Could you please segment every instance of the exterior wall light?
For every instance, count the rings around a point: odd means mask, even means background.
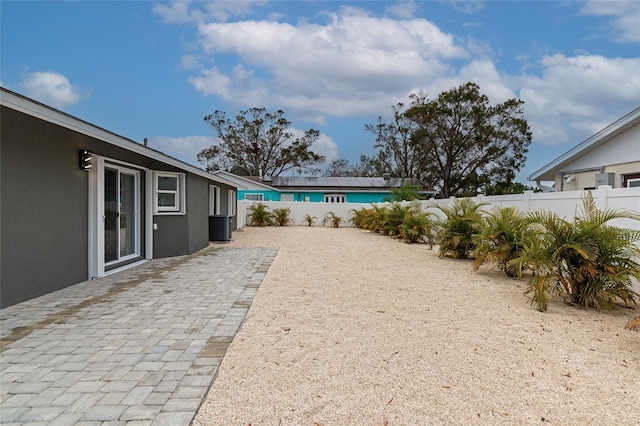
[[[92,151],[86,150],[81,150],[80,153],[80,168],[83,170],[87,171],[91,171],[93,166],[92,163]]]

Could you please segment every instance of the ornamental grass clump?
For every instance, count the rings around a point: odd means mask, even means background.
[[[616,227],[608,223],[615,219],[631,219],[640,220],[640,214],[613,210],[598,210],[590,191],[583,200],[582,214],[572,221],[568,221],[551,212],[531,212],[526,219],[530,225],[530,232],[525,239],[521,256],[508,262],[508,266],[520,275],[525,268],[531,269],[533,273],[529,280],[525,294],[529,296],[531,304],[541,311],[547,311],[549,297],[556,295],[563,296],[568,302],[586,308],[590,307],[600,310],[611,310],[616,302],[635,303],[640,295],[633,290],[633,282],[640,279],[640,231]]]

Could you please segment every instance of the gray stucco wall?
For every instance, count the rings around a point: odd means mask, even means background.
[[[89,173],[79,169],[79,150],[88,149],[99,155],[153,170],[185,172],[180,169],[19,112],[3,106],[0,114],[2,121],[0,139],[0,306],[4,307],[84,281],[88,278],[88,187]],[[165,257],[192,253],[208,245],[208,179],[187,173],[186,188],[188,198],[186,215],[156,216],[152,219],[159,227],[154,233],[153,257]],[[226,215],[228,186],[212,182],[221,188],[222,213]]]
[[[208,245],[208,214],[209,210],[208,189],[208,180],[191,175],[187,177],[187,205],[189,220],[188,226],[189,248],[190,253],[200,250]]]
[[[88,271],[88,173],[79,169],[78,150],[83,147],[83,139],[57,126],[34,125],[34,119],[7,108],[2,108],[1,144],[0,158],[1,232],[0,298],[2,307],[7,306],[86,280]]]

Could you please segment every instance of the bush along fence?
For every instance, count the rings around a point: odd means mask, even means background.
[[[538,193],[528,192],[521,194],[494,196],[487,196],[479,195],[470,199],[477,203],[484,203],[488,206],[507,207],[513,207],[523,212],[534,211],[547,211],[555,213],[560,217],[568,220],[572,219],[580,212],[582,200],[587,191],[566,191],[564,192]],[[369,208],[373,204],[351,203],[288,202],[262,201],[261,203],[268,207],[270,211],[281,208],[290,208],[291,225],[307,225],[306,216],[318,218],[317,225],[330,212],[343,218],[345,222],[342,226],[352,226],[353,211],[363,208]],[[640,188],[614,188],[602,187],[591,192],[596,204],[599,209],[618,209],[622,210],[640,212]],[[438,207],[450,205],[455,199],[420,200],[423,209],[437,215],[440,219],[444,218],[444,213]],[[256,201],[240,200],[238,204],[237,214],[238,228],[250,225],[248,218],[250,213],[249,209]],[[622,218],[613,222],[617,226],[635,229],[640,229],[638,221]]]
[[[582,307],[609,311],[618,304],[629,306],[640,301],[640,295],[634,288],[640,280],[640,189],[607,189],[590,192],[542,194],[527,193],[521,196],[471,198],[362,205],[318,203],[278,203],[272,211],[266,203],[252,202],[247,209],[249,223],[256,225],[274,224],[278,213],[286,215],[279,225],[295,224],[313,226],[317,217],[324,218],[319,224],[354,226],[410,243],[427,243],[431,249],[437,243],[440,256],[461,259],[474,259],[473,268],[477,269],[485,262],[493,263],[509,277],[527,277],[528,283],[525,293],[537,310],[546,311],[550,297],[561,296],[569,303]],[[545,202],[554,205],[555,209],[530,209]],[[294,215],[305,213],[301,220]],[[266,213],[268,220],[262,220]]]

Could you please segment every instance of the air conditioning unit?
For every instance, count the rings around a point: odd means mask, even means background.
[[[603,185],[608,185],[612,187],[613,187],[614,180],[617,174],[613,173],[598,173],[596,176],[596,188],[597,188]]]
[[[224,215],[213,215],[209,217],[209,241],[220,242],[227,242],[231,240],[232,236],[232,216]]]
[[[615,175],[614,173],[598,173],[600,174],[596,174],[595,183],[595,187],[597,188],[604,185],[608,185],[612,187],[614,187],[614,183]]]

